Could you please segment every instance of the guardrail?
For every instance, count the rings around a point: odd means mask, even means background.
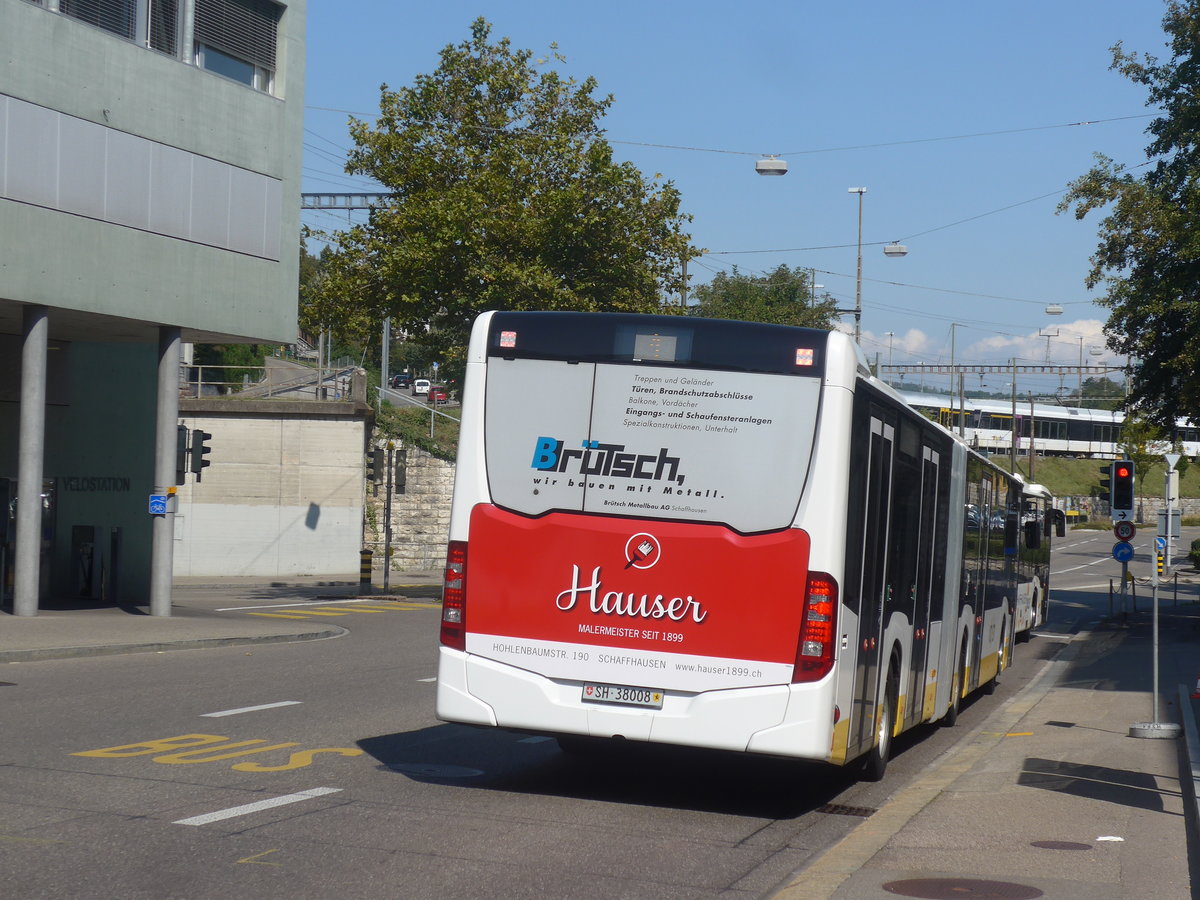
[[[328,400],[353,400],[356,365],[321,370],[292,363],[286,366],[222,366],[202,365],[181,367],[180,395],[187,398],[224,397],[249,399]]]

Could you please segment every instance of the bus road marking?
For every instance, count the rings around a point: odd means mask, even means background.
[[[341,788],[314,788],[303,791],[209,813],[178,820],[171,824],[198,826],[212,823],[294,803],[313,798],[339,792]]]
[[[200,717],[221,717],[235,715],[244,713],[294,705],[300,705],[302,701],[282,701],[278,702],[228,710],[204,714]]]
[[[439,608],[441,604],[409,601],[391,601],[384,603],[378,601],[353,599],[355,600],[335,601],[318,606],[307,602],[303,603],[278,604],[265,606],[222,608],[216,611],[245,611],[248,615],[269,618],[300,620],[316,617],[336,617],[351,613],[373,614],[426,609]],[[268,612],[262,610],[280,610],[276,612]]]
[[[283,865],[280,863],[262,861],[262,857],[280,851],[276,848],[237,860],[238,864],[257,864],[277,867]]]

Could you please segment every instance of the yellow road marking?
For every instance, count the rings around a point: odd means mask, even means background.
[[[279,852],[278,848],[277,848],[237,860],[239,864],[257,864],[273,866],[281,866],[281,863],[267,862],[262,861],[261,857],[265,856],[272,853]]]
[[[247,615],[255,616],[297,620],[308,618],[304,615],[300,614],[285,614],[275,613],[251,612]]]

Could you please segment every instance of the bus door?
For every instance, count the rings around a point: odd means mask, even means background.
[[[871,407],[867,475],[860,561],[860,601],[853,717],[849,742],[851,756],[873,747],[879,678],[883,614],[888,572],[888,551],[892,498],[892,475],[894,459],[895,425],[883,419],[882,409]]]
[[[940,453],[928,446],[922,446],[922,453],[916,578],[914,592],[912,658],[909,668],[908,700],[904,719],[906,726],[918,723],[924,716],[924,696],[928,673],[929,633],[931,610],[936,578],[937,547],[945,538],[938,531],[940,500]]]

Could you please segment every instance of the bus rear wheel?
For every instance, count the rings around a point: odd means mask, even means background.
[[[889,678],[881,700],[881,706],[877,722],[874,746],[864,757],[862,772],[864,780],[876,782],[881,780],[884,776],[890,756],[890,751],[895,723],[897,681],[893,673]]]
[[[960,647],[959,660],[957,668],[952,677],[951,701],[949,707],[940,721],[946,727],[952,727],[956,724],[961,707],[961,700],[965,678],[966,646],[965,638]]]

